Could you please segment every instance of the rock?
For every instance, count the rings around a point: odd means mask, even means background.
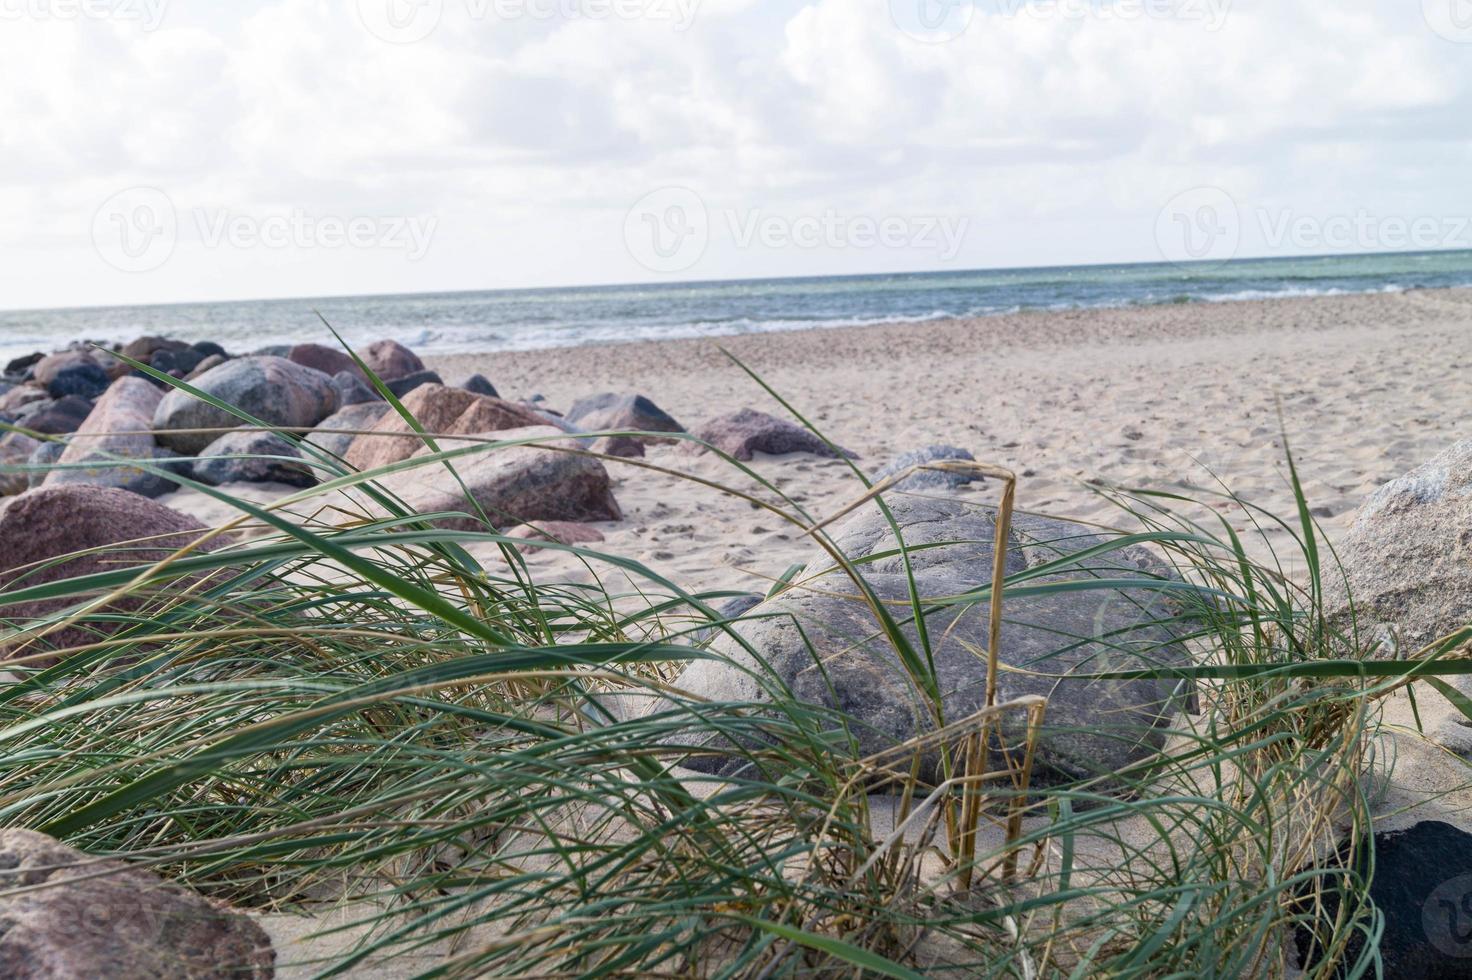
[[[730,621],[739,619],[765,601],[765,597],[758,594],[748,594],[730,599],[715,608],[720,621]],[[691,643],[702,644],[724,632],[722,628],[715,626],[707,626],[695,631],[691,636]]]
[[[330,375],[336,375],[344,371],[362,378],[362,374],[353,358],[342,350],[315,343],[299,344],[292,348],[288,355],[288,359],[294,362]]]
[[[1472,835],[1443,822],[1423,821],[1404,831],[1374,834],[1374,863],[1369,895],[1385,920],[1378,947],[1382,960],[1384,977],[1423,980],[1462,980],[1472,974]],[[1297,950],[1306,971],[1322,964],[1323,947],[1306,924],[1298,925],[1295,935]],[[1343,901],[1344,879],[1320,876],[1325,918],[1320,920],[1326,927],[1339,912]],[[1344,976],[1343,963],[1355,963],[1364,953],[1364,935],[1356,930],[1339,959],[1340,967],[1330,976]],[[1368,849],[1364,841],[1356,853],[1355,870],[1364,878],[1371,878]],[[1303,892],[1304,912],[1309,912],[1311,897]],[[1350,854],[1343,848],[1339,859],[1349,865]]]
[[[329,376],[282,358],[265,356],[232,359],[195,380],[195,388],[240,409],[267,424],[292,429],[311,429],[338,409],[338,394]],[[188,455],[196,454],[218,438],[219,433],[197,433],[178,430],[235,428],[245,424],[242,420],[181,390],[172,390],[162,399],[155,414],[156,441],[166,448]]]
[[[86,418],[56,462],[67,465],[96,463],[96,468],[55,471],[47,475],[44,486],[76,485],[116,487],[149,497],[156,497],[174,490],[177,485],[167,478],[137,467],[110,465],[108,461],[120,458],[152,462],[170,460],[173,455],[157,447],[149,432],[162,393],[144,378],[124,377],[113,383]]]
[[[0,831],[0,976],[22,980],[49,978],[112,978],[118,980],[171,977],[199,980],[266,980],[274,976],[275,954],[267,934],[249,917],[207,900],[139,868],[111,859],[98,860],[44,835],[23,828]]]
[[[427,384],[443,385],[442,378],[434,371],[422,371],[391,380],[385,380],[385,385],[396,397],[401,399],[406,395],[418,388]]]
[[[528,410],[504,401],[438,385],[427,385],[417,389],[404,398],[402,403],[428,434],[467,435],[498,433],[503,430],[545,425],[542,419]],[[388,412],[373,428],[373,434],[358,436],[345,456],[346,461],[359,470],[375,469],[408,458],[424,448],[424,442],[411,428],[397,412]]]
[[[33,367],[41,361],[46,355],[40,352],[34,353],[13,359],[7,363],[3,373],[7,375],[24,375],[31,371]]]
[[[878,483],[913,466],[945,460],[958,460],[975,461],[975,457],[967,450],[943,445],[933,445],[898,456],[874,475],[874,482]],[[920,470],[898,482],[893,488],[902,491],[949,490],[958,489],[983,478],[967,474],[932,470]]]
[[[385,401],[374,401],[348,405],[322,422],[305,441],[334,456],[343,457],[357,437],[356,432],[371,429],[392,409]]]
[[[194,372],[200,364],[207,360],[206,356],[195,351],[191,348],[186,347],[175,351],[163,350],[156,352],[149,363],[156,370],[181,378],[186,377]]]
[[[839,454],[811,432],[795,424],[748,408],[710,421],[693,433],[700,440],[740,461],[751,461],[757,452],[773,455],[808,453],[829,458],[837,458]],[[699,443],[686,443],[682,448],[683,452],[695,454],[709,451]],[[853,459],[854,454],[842,451]]]
[[[1181,611],[1150,583],[1169,574],[1151,554],[1137,547],[1087,559],[1067,571],[1033,580],[1029,584],[1094,577],[1140,581],[1141,587],[1014,597],[1005,601],[1000,662],[1034,674],[1002,670],[997,678],[999,704],[1028,695],[1048,696],[1046,724],[1039,745],[1034,781],[1037,785],[1114,773],[1150,759],[1164,744],[1166,729],[1192,690],[1184,682],[1073,680],[1061,675],[1188,665],[1188,655],[1167,623]],[[800,701],[835,709],[850,717],[861,758],[934,730],[933,714],[850,580],[824,552],[816,552],[798,583],[757,606],[735,630]],[[901,495],[889,503],[908,546],[940,545],[910,553],[920,598],[952,597],[991,584],[995,510],[950,500]],[[988,637],[989,607],[981,604],[935,606],[925,617],[945,718],[954,723],[985,707],[986,665],[979,652]],[[686,669],[675,686],[695,696],[719,702],[769,703],[769,687],[755,678],[773,676],[734,637],[722,635],[711,646],[731,662],[697,661]],[[1104,542],[1082,525],[1017,514],[1006,560],[1009,575]],[[866,507],[831,532],[840,551],[855,560],[894,551],[899,545],[877,507]],[[900,555],[891,555],[860,566],[879,600],[886,602],[912,644],[921,649],[917,630],[906,622],[911,595]],[[1020,746],[1027,722],[1023,712],[1010,712],[1003,718],[1003,732],[1013,748]],[[740,762],[718,758],[685,763],[725,773]],[[939,780],[937,751],[922,757],[922,779]]]
[[[50,435],[71,434],[81,426],[93,409],[93,403],[87,399],[73,394],[50,402],[35,402],[25,407],[18,415],[18,425],[33,431]]]
[[[2,398],[15,388],[14,384],[1,380],[0,381],[0,398]]]
[[[151,363],[153,357],[160,351],[167,351],[172,352],[190,349],[189,345],[183,342],[158,336],[143,336],[130,341],[121,348],[120,353],[130,359],[143,363]]]
[[[378,482],[402,499],[418,513],[461,512],[467,516],[441,519],[436,524],[453,530],[485,530],[487,525],[476,516],[483,509],[492,527],[504,529],[520,523],[616,521],[623,517],[612,494],[608,472],[594,459],[548,446],[578,447],[558,430],[543,426],[497,433],[509,440],[537,436],[548,439],[543,444],[501,447],[457,458],[452,463],[471,496],[469,500],[439,462],[388,475]],[[459,448],[465,444],[445,439],[441,449]],[[428,448],[414,455],[427,455]]]
[[[390,339],[375,342],[357,353],[359,357],[372,373],[385,381],[391,381],[425,371],[425,366],[418,356],[398,342]]]
[[[47,356],[35,366],[35,380],[54,398],[77,396],[88,399],[95,398],[106,390],[111,380],[101,365],[90,355],[84,352],[68,352]]]
[[[532,542],[552,542],[568,546],[601,543],[606,540],[604,535],[596,529],[585,524],[561,521],[540,521],[533,525],[522,525],[507,532],[508,537],[523,539]],[[527,545],[522,548],[528,551],[537,550],[536,545]]]
[[[309,466],[303,461],[297,448],[278,434],[261,429],[242,429],[225,434],[203,450],[192,466],[194,478],[213,487],[231,483],[278,483],[305,488],[315,486],[318,481]]]
[[[32,403],[51,400],[44,390],[34,385],[24,384],[13,388],[4,394],[0,394],[0,411],[13,417],[19,413],[21,409]]]
[[[285,344],[264,346],[253,352],[251,356],[260,357],[279,357],[286,358],[291,352],[293,345]]]
[[[191,382],[226,362],[228,358],[222,355],[208,355],[201,361],[186,375],[185,380]]]
[[[477,373],[472,375],[458,386],[463,389],[478,394],[490,397],[500,397],[498,392],[492,383],[482,375]]]
[[[364,380],[361,375],[346,370],[333,375],[333,383],[339,394],[339,405],[346,406],[375,402],[386,405],[381,395]]]
[[[7,545],[0,553],[0,593],[161,560],[199,537],[205,529],[198,522],[144,497],[117,488],[71,485],[42,487],[13,498],[0,507],[0,540]],[[81,645],[117,629],[117,624],[89,618],[33,641],[23,649],[26,655]],[[74,597],[0,606],[0,617],[20,623],[77,603]],[[103,609],[97,616],[141,608],[146,599],[131,597]],[[146,539],[146,546],[98,550],[108,546]],[[5,641],[0,641],[0,659],[4,658]],[[55,559],[91,551],[62,561]]]
[[[27,465],[31,467],[48,467],[57,463],[67,448],[67,444],[62,441],[45,440],[40,442],[27,461]],[[27,475],[27,485],[25,489],[34,489],[42,485],[52,473],[41,470],[34,470]]]
[[[29,465],[32,456],[42,445],[41,441],[19,432],[11,432],[0,433],[0,497],[24,493],[29,487],[30,473],[11,469]]]
[[[1463,441],[1374,492],[1362,505],[1349,528],[1335,544],[1362,633],[1394,631],[1409,653],[1472,623],[1472,566],[1468,549],[1472,542],[1472,441]],[[1348,597],[1340,574],[1325,574],[1326,607],[1336,612],[1336,620],[1347,621]]]
[[[668,432],[685,433],[684,427],[643,395],[604,393],[579,400],[567,414],[566,420],[585,431]],[[650,436],[640,436],[641,441],[652,443],[672,441]]]
[[[625,458],[643,458],[646,454],[644,443],[638,438],[630,436],[606,436],[593,441],[590,451],[602,455]]]
[[[201,341],[193,344],[191,348],[205,357],[205,358],[218,357],[223,360],[228,358],[228,352],[220,345],[210,341]]]

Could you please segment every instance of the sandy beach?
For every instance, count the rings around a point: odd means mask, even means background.
[[[1168,490],[1220,484],[1275,513],[1291,515],[1293,506],[1281,433],[1288,437],[1310,503],[1332,537],[1369,492],[1465,436],[1463,408],[1472,396],[1472,375],[1465,371],[1472,291],[1413,291],[1408,293],[1045,313],[879,327],[797,332],[428,359],[451,383],[472,372],[484,373],[512,400],[543,396],[547,407],[564,411],[579,397],[602,391],[642,392],[688,426],[747,405],[781,415],[782,407],[719,351],[727,348],[872,472],[898,453],[932,443],[950,443],[1018,473],[1020,508],[1108,524],[1121,523],[1120,510],[1098,496],[1089,483]],[[793,529],[744,502],[674,477],[611,462],[624,522],[599,524],[611,552],[641,560],[690,589],[761,589],[807,549]],[[844,463],[799,456],[759,458],[752,466],[820,518],[834,513],[863,489]],[[673,447],[655,447],[645,461],[750,490],[756,485],[712,456],[692,458]],[[534,567],[578,572],[567,556],[545,553],[532,558]],[[966,494],[979,501],[995,498],[996,486],[973,486]]]

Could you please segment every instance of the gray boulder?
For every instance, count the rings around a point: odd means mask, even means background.
[[[116,381],[98,401],[56,461],[67,466],[93,464],[90,468],[56,470],[44,476],[46,486],[80,485],[114,487],[150,497],[157,497],[176,489],[176,484],[164,476],[139,467],[118,463],[120,459],[163,463],[176,458],[174,454],[157,446],[149,433],[156,410],[163,397],[162,392],[141,377],[125,376]]]
[[[17,413],[18,424],[22,427],[47,435],[60,435],[72,433],[80,427],[93,409],[93,403],[86,398],[75,395],[68,395],[58,399],[34,402],[27,405]]]
[[[30,384],[24,384],[16,386],[5,392],[0,394],[0,411],[8,415],[15,416],[28,405],[41,401],[51,401],[50,397],[43,388]]]
[[[55,399],[73,395],[88,399],[95,398],[106,390],[111,381],[106,370],[89,354],[77,350],[47,356],[35,366],[35,380]]]
[[[500,398],[499,393],[493,384],[481,374],[473,374],[460,385],[462,389],[486,396]]]
[[[30,474],[20,468],[28,465],[34,453],[44,444],[40,441],[20,432],[11,431],[0,433],[0,496],[8,496],[22,493],[29,489],[30,481]]]
[[[579,400],[567,414],[566,421],[585,431],[619,431],[684,433],[686,428],[643,395],[604,393]],[[649,436],[639,436],[640,440],[651,443],[671,441]]]
[[[1038,748],[1038,784],[1116,773],[1153,757],[1164,743],[1167,726],[1189,699],[1190,686],[1181,681],[1070,679],[1069,675],[1190,663],[1168,622],[1180,611],[1155,585],[1169,573],[1144,549],[1129,548],[1082,561],[1078,566],[1030,582],[1103,578],[1139,581],[1140,587],[1087,590],[1005,599],[1000,658],[1010,668],[997,677],[999,703],[1034,694],[1048,697],[1046,728]],[[761,663],[729,635],[718,636],[711,648],[730,660],[697,661],[685,670],[676,687],[715,702],[770,703],[775,682],[789,688],[798,700],[836,710],[848,717],[862,758],[935,729],[932,710],[848,576],[821,552],[792,587],[750,610],[736,631],[761,657]],[[910,555],[920,598],[942,600],[990,585],[996,510],[951,500],[900,496],[890,504],[908,547],[933,546]],[[944,716],[948,723],[963,720],[984,707],[988,604],[933,605],[925,618]],[[858,512],[833,533],[836,544],[851,559],[885,556],[862,566],[864,577],[917,650],[921,643],[908,609],[911,594],[895,538],[877,507]],[[1083,526],[1018,514],[1009,542],[1007,572],[1014,575],[1103,542]],[[1026,717],[1011,711],[1003,720],[1003,734],[1013,747],[1022,743]],[[938,779],[938,753],[929,751],[922,760],[925,778]],[[740,762],[735,758],[724,764],[690,763],[725,773]]]
[[[420,358],[405,346],[391,339],[384,339],[371,344],[366,348],[357,352],[359,357],[373,374],[386,381],[399,379],[425,371],[425,366]]]
[[[304,441],[336,457],[344,457],[357,436],[357,432],[373,429],[392,408],[384,400],[357,403],[351,403],[325,420]]]
[[[806,453],[836,459],[840,454],[810,431],[794,423],[748,408],[710,421],[693,432],[699,440],[740,461],[752,461],[758,452],[771,455]],[[707,451],[704,445],[687,442],[682,448],[683,452],[697,454]],[[851,458],[855,454],[843,452]]]
[[[40,441],[40,443],[27,460],[27,465],[34,468],[51,466],[58,462],[68,446],[64,441]],[[28,474],[28,482],[27,489],[34,489],[42,485],[47,479],[52,474],[45,470],[37,469]]]
[[[1346,624],[1350,597],[1366,641],[1395,634],[1401,645],[1413,651],[1472,623],[1472,562],[1468,562],[1465,547],[1472,534],[1472,441],[1463,441],[1374,492],[1362,505],[1348,531],[1335,544],[1343,575],[1325,574],[1326,604]],[[1393,647],[1387,643],[1380,652],[1388,654]]]
[[[421,371],[392,379],[384,379],[385,386],[398,398],[402,398],[416,389],[426,385],[443,385],[443,381],[440,375],[433,371]]]
[[[878,483],[912,467],[944,460],[975,461],[975,457],[968,450],[944,445],[932,445],[898,456],[874,475],[874,482]],[[958,489],[982,478],[967,474],[934,470],[919,470],[895,484],[894,489],[911,492],[922,491],[942,491]]]
[[[241,429],[223,435],[203,450],[192,466],[194,477],[201,482],[215,486],[233,483],[278,483],[305,488],[316,485],[317,479],[294,445],[276,433],[258,429]]]
[[[333,376],[333,383],[339,394],[339,405],[349,406],[367,403],[378,402],[386,404],[380,394],[366,382],[360,373],[349,371],[340,371]]]
[[[268,356],[232,359],[195,380],[194,387],[275,427],[309,430],[338,409],[338,393],[329,376],[283,358]],[[219,433],[185,431],[181,430],[236,428],[246,423],[236,416],[178,389],[169,392],[161,401],[153,419],[157,442],[166,448],[188,455],[197,454],[217,438]]]
[[[252,919],[120,861],[95,859],[42,834],[20,828],[0,831],[0,974],[18,980],[105,978],[115,980],[172,977],[200,980],[263,980],[274,976],[275,953],[265,932]]]

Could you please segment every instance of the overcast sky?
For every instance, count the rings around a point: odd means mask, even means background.
[[[10,308],[1106,262],[1472,244],[1472,0],[1118,0],[1114,3],[924,0],[61,0],[0,0],[0,306]]]

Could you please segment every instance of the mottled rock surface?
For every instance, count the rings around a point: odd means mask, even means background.
[[[952,446],[932,445],[899,456],[873,475],[875,484],[913,467],[944,460],[975,461],[975,457],[967,450]],[[894,489],[911,492],[921,491],[954,490],[981,480],[981,477],[963,473],[934,470],[918,470],[896,483]]]
[[[32,456],[42,445],[41,441],[19,432],[0,433],[0,496],[8,496],[25,492],[29,486],[29,473],[12,468],[27,466]]]
[[[694,435],[700,440],[740,461],[752,461],[757,453],[776,455],[807,453],[836,459],[840,454],[810,431],[794,423],[748,408],[709,421],[694,431]],[[703,445],[687,442],[682,448],[684,452],[699,453],[707,451]]]
[[[42,434],[61,435],[72,433],[80,427],[93,409],[93,402],[79,395],[68,395],[54,400],[34,402],[25,406],[17,415],[17,421],[20,426]]]
[[[357,432],[372,429],[393,409],[385,402],[380,400],[349,404],[322,422],[305,441],[338,457],[344,456],[357,436]]]
[[[567,414],[566,421],[588,432],[608,431],[684,433],[684,427],[645,396],[634,394],[604,393],[579,400]],[[644,442],[670,441],[654,436],[637,436]]]
[[[176,488],[176,484],[164,477],[140,468],[108,463],[118,458],[157,462],[165,461],[174,455],[158,447],[149,433],[156,410],[163,397],[162,391],[141,378],[125,376],[114,382],[97,403],[57,461],[68,466],[95,463],[92,469],[56,470],[47,476],[45,486],[79,485],[116,487],[150,497],[157,497]]]
[[[47,356],[34,367],[35,381],[56,399],[71,395],[89,399],[96,397],[106,390],[111,380],[106,371],[90,354],[76,350]]]
[[[296,447],[276,433],[257,429],[241,429],[222,436],[203,450],[193,465],[193,476],[202,483],[217,486],[233,483],[278,483],[305,488],[313,486],[318,482],[311,469],[302,459]]]
[[[232,359],[195,380],[194,387],[270,425],[309,430],[338,409],[338,394],[330,376],[279,357],[266,356]],[[164,396],[155,414],[156,441],[165,448],[193,456],[214,441],[221,433],[198,433],[179,430],[236,428],[245,424],[241,419],[179,389]]]
[[[296,345],[288,354],[288,360],[322,372],[330,376],[344,371],[361,378],[362,374],[355,361],[343,350],[313,343]]]
[[[421,359],[405,346],[391,339],[385,339],[374,343],[357,353],[367,367],[380,378],[386,381],[394,380],[425,371],[425,366]]]
[[[249,918],[198,896],[145,871],[115,860],[98,860],[42,834],[26,830],[0,830],[0,976],[14,980],[264,980],[273,977],[275,955],[266,933]]]
[[[439,385],[426,385],[415,390],[401,401],[404,406],[428,434],[467,435],[496,433],[503,430],[544,425],[543,420],[530,410],[510,403]],[[344,458],[359,470],[373,469],[406,459],[423,449],[426,443],[413,430],[397,412],[389,412],[373,427],[373,434],[358,436]]]

